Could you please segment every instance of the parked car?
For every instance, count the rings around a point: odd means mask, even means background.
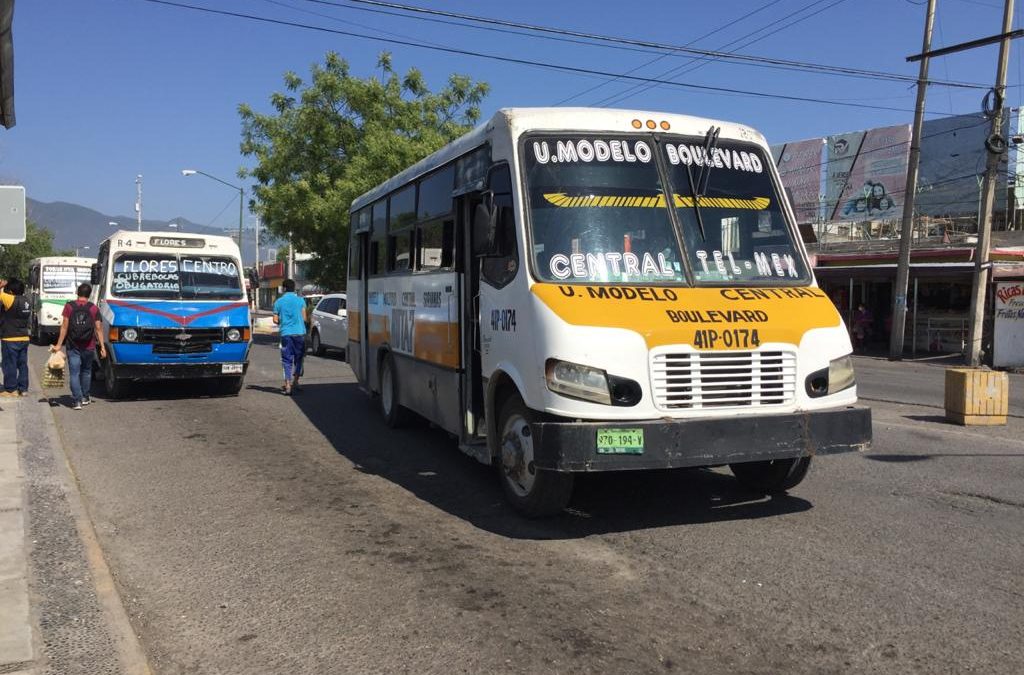
[[[348,339],[348,324],[346,294],[342,293],[331,293],[323,296],[315,306],[312,311],[310,319],[310,344],[312,352],[317,355],[324,355],[328,349],[345,350]]]

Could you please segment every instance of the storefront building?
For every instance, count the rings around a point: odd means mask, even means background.
[[[964,351],[968,335],[971,295],[975,264],[973,247],[918,248],[912,251],[907,303],[907,323],[905,329],[905,351],[912,356],[957,353]],[[894,251],[874,252],[832,252],[811,254],[819,284],[832,299],[849,326],[856,350],[867,353],[887,353],[891,330],[892,308],[898,253]],[[991,249],[992,271],[986,306],[986,319],[983,349],[991,355],[992,331],[996,283],[1024,282],[1024,247]]]

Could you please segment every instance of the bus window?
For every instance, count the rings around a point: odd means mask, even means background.
[[[518,253],[516,239],[516,228],[513,220],[500,225],[500,232],[504,239],[500,243],[501,257],[484,257],[481,268],[481,277],[491,285],[498,288],[505,286],[515,277],[518,270]],[[488,189],[494,193],[494,208],[512,207],[512,190],[510,170],[506,163],[493,167],[488,176]]]
[[[390,205],[388,225],[389,231],[395,231],[411,224],[416,220],[415,193],[416,186],[412,184],[394,194],[389,198]]]
[[[692,138],[682,142],[674,141],[663,145],[675,206],[694,279],[697,283],[772,282],[805,282],[809,278],[792,231],[784,215],[781,198],[767,169],[770,159],[756,145],[739,141],[720,141],[714,152],[717,160],[713,168],[704,170],[705,184],[696,209],[690,179],[696,182],[703,169],[693,158],[703,149]]]
[[[393,272],[409,271],[412,267],[412,244],[413,230],[409,230],[403,231],[389,237],[390,263],[388,269]]]
[[[240,299],[242,295],[241,278],[236,260],[229,257],[202,255],[190,255],[167,253],[128,253],[119,255],[114,259],[112,293],[116,297],[175,299]]]
[[[484,146],[458,159],[456,163],[455,188],[461,190],[468,188],[478,189],[478,185],[482,183],[486,176],[487,170],[491,163],[490,146]]]
[[[348,276],[353,279],[360,279],[362,276],[362,250],[359,244],[359,238],[353,237],[350,244]]]
[[[386,256],[386,248],[382,240],[373,240],[370,245],[369,275],[372,276],[383,274],[385,270]]]
[[[547,141],[527,143],[526,176],[529,193],[529,221],[536,274],[543,281],[623,283],[679,283],[685,279],[679,245],[665,202],[662,182],[647,141],[640,138],[629,142],[630,162],[621,148],[627,143],[621,137],[605,136],[598,138],[572,138],[574,142],[609,150],[590,162],[549,162],[546,154]]]
[[[452,196],[454,176],[454,165],[449,165],[422,180],[420,184],[417,215],[417,219],[421,221],[449,214],[452,210]]]
[[[424,270],[451,268],[454,264],[454,220],[436,221],[423,224],[419,228],[417,255],[419,269]]]

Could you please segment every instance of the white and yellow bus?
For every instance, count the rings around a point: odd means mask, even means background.
[[[361,385],[378,398],[386,422],[396,427],[413,411],[457,436],[464,451],[498,468],[504,492],[519,511],[534,516],[559,512],[569,501],[575,472],[728,465],[744,486],[763,493],[785,491],[802,481],[814,455],[863,449],[871,442],[870,410],[858,406],[848,333],[831,300],[817,287],[763,135],[748,126],[672,114],[598,109],[502,109],[486,123],[353,201],[348,286],[349,360]]]
[[[96,259],[81,257],[57,256],[35,258],[30,261],[27,289],[32,309],[30,320],[30,336],[37,344],[54,341],[59,332],[62,321],[62,313],[66,303],[75,299],[77,288],[81,283],[90,281],[90,270]]]

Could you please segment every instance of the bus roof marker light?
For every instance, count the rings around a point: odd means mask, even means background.
[[[652,130],[656,129],[656,124],[654,120],[647,120],[646,124],[647,128]]]
[[[669,122],[667,121],[660,121],[660,126],[662,130],[666,131],[670,130],[671,127]]]
[[[640,119],[633,119],[631,123],[634,128],[638,129],[642,128],[643,125]]]

